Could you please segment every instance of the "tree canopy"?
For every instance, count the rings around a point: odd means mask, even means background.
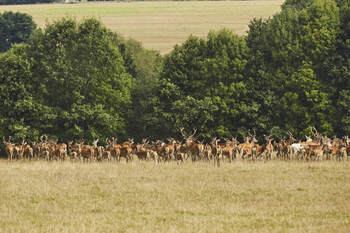
[[[44,29],[33,30],[29,39],[0,55],[0,133],[4,135],[14,135],[18,138],[25,137],[35,138],[44,133],[56,136],[63,140],[78,138],[132,137],[138,140],[144,137],[155,138],[180,137],[179,128],[183,126],[187,132],[197,127],[199,136],[204,139],[215,137],[243,137],[250,130],[255,130],[259,136],[270,134],[281,137],[289,130],[298,138],[305,137],[314,126],[321,134],[342,136],[350,133],[350,3],[346,1],[324,0],[287,0],[282,6],[281,12],[268,19],[255,19],[250,22],[247,36],[239,36],[227,29],[212,31],[204,38],[191,35],[184,43],[175,46],[169,54],[162,56],[157,52],[143,48],[141,43],[131,39],[127,40],[107,29],[97,19],[87,19],[81,22],[67,18],[51,23]]]
[[[29,37],[36,27],[36,25],[33,20],[31,16],[27,14],[18,12],[14,13],[9,11],[5,11],[4,13],[0,14],[0,53],[6,51],[10,48],[12,44],[18,43],[25,42],[29,39]]]
[[[27,44],[14,47],[7,53],[2,55],[0,59],[1,95],[1,114],[5,120],[3,126],[8,134],[35,137],[42,133],[47,133],[64,139],[75,138],[87,138],[102,137],[125,133],[125,121],[130,103],[131,76],[125,71],[124,62],[118,46],[114,41],[114,35],[98,21],[94,19],[88,19],[80,24],[71,19],[63,19],[47,26],[44,30],[37,30]]]

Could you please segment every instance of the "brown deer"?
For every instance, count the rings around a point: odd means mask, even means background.
[[[149,151],[146,147],[146,146],[148,143],[149,142],[145,139],[142,139],[142,140],[141,144],[137,144],[135,148],[135,153],[138,158],[140,161],[145,160],[149,157]]]
[[[120,161],[120,157],[124,157],[126,160],[127,163],[130,160],[132,160],[132,154],[133,148],[132,150],[134,142],[133,139],[128,139],[128,141],[124,142],[121,147],[120,150],[120,156],[118,162]]]
[[[193,134],[189,136],[186,136],[184,132],[183,133],[184,128],[180,128],[180,131],[182,135],[185,140],[186,151],[190,156],[191,157],[193,162],[202,158],[203,156],[202,157],[204,150],[204,146],[202,142],[198,143],[196,143],[196,139],[194,136],[197,130],[198,129],[193,129]]]
[[[222,147],[217,143],[221,140],[214,137],[211,141],[212,154],[214,161],[214,167],[215,165],[219,167],[220,167],[220,161],[221,161],[223,156],[222,153]]]
[[[14,157],[15,149],[15,144],[10,141],[11,140],[11,136],[9,136],[9,141],[6,141],[5,139],[5,135],[3,138],[3,142],[5,145],[5,151],[7,155],[9,161],[12,161]]]
[[[103,152],[104,150],[102,146],[98,146],[97,144],[99,140],[100,139],[96,139],[95,141],[94,139],[91,148],[92,151],[93,149],[93,156],[94,160],[101,161],[103,156]]]

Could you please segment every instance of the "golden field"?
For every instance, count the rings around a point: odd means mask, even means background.
[[[131,163],[93,163],[49,162],[39,161],[33,162],[23,161],[9,163],[4,159],[0,163],[0,232],[215,232],[350,232],[350,163],[329,161],[319,162],[278,161],[258,162],[236,161],[231,164],[225,162],[221,168],[214,167],[212,163],[203,162],[178,164],[175,162],[156,164],[152,162],[140,162],[135,160]]]
[[[245,34],[248,29],[248,25],[251,19],[261,17],[266,18],[278,12],[283,1],[279,0],[264,1],[258,0],[250,1],[195,1],[177,2],[173,1],[129,2],[96,2],[73,4],[48,4],[20,5],[0,6],[0,12],[9,11],[28,13],[33,16],[34,21],[42,28],[47,23],[65,17],[73,17],[79,19],[94,17],[102,21],[107,27],[116,32],[120,33],[126,37],[131,37],[142,42],[146,48],[158,50],[163,54],[170,52],[175,44],[183,42],[192,34],[199,36],[206,36],[210,30],[217,30],[223,28],[229,28],[241,35]]]

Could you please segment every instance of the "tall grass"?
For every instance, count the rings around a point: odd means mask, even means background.
[[[101,163],[86,164],[65,162],[14,162],[0,161],[0,232],[350,232],[350,162],[289,162],[277,161],[252,163],[243,161],[236,161],[231,164],[225,163],[219,168],[204,162],[178,164],[174,162],[156,165],[151,162],[139,162],[115,164]]]

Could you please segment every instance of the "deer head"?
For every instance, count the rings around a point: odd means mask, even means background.
[[[289,140],[292,142],[295,142],[296,140],[291,132],[288,130],[287,132],[289,136]]]
[[[305,136],[306,138],[307,143],[308,142],[312,142],[313,141],[311,137]]]
[[[213,145],[217,146],[219,141],[221,140],[219,138],[218,140],[216,136],[215,138],[212,138],[211,143]]]
[[[239,143],[237,139],[235,138],[237,137],[233,137],[231,140],[234,145],[238,145]]]
[[[93,143],[92,143],[94,147],[97,147],[97,142],[98,144],[99,139],[93,140]]]

